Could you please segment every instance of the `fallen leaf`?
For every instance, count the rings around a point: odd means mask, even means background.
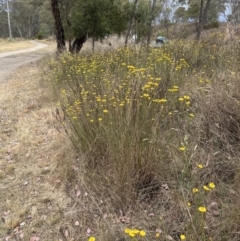
[[[126,216],[123,216],[118,219],[123,223],[127,223],[126,224],[130,223],[130,218]]]
[[[81,191],[79,190],[77,190],[76,195],[78,198],[81,194]]]
[[[41,239],[39,237],[33,236],[31,238],[30,236],[30,241],[39,241]]]
[[[36,180],[37,182],[41,181],[41,177],[37,177]]]
[[[20,239],[23,239],[24,238],[24,234],[22,232],[19,236]]]

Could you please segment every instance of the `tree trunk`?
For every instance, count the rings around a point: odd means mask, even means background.
[[[20,37],[23,38],[23,36],[20,28],[17,24],[17,27]]]
[[[92,40],[92,52],[94,52],[95,48],[95,37],[93,37]]]
[[[150,17],[148,27],[149,27],[148,32],[147,41],[147,45],[151,44],[150,43],[151,38],[152,34],[152,20],[153,22],[155,15],[154,17],[154,12],[156,4],[156,0],[153,0],[151,7]],[[151,2],[150,3],[151,5]]]
[[[136,8],[138,0],[135,0],[134,3],[131,14],[129,21],[128,27],[125,39],[125,46],[126,48],[127,44],[130,33],[132,27],[132,23],[134,18]]]
[[[53,17],[54,18],[55,30],[57,45],[57,50],[58,52],[62,52],[65,51],[65,40],[64,31],[62,23],[59,9],[58,0],[51,0],[51,5]]]
[[[72,45],[72,53],[78,54],[82,48],[83,44],[86,42],[87,36],[86,34],[80,37],[76,37]]]
[[[197,29],[197,33],[196,40],[199,41],[200,39],[201,33],[204,25],[206,21],[207,15],[208,10],[210,5],[211,0],[207,0],[205,7],[204,6],[204,0],[201,0],[200,10],[199,15],[199,21]]]

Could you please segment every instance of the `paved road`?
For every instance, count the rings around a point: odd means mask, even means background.
[[[36,45],[35,47],[23,50],[15,51],[14,52],[0,53],[0,83],[2,83],[6,81],[9,74],[16,70],[19,67],[26,64],[39,60],[44,54],[45,53],[39,53],[34,51],[47,47],[47,44],[38,43],[34,41],[33,41]]]

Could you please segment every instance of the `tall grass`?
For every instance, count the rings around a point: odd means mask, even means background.
[[[95,54],[83,56],[61,55],[57,61],[52,61],[49,76],[58,99],[58,107],[63,113],[61,120],[64,129],[72,141],[78,154],[77,166],[81,172],[68,176],[71,183],[85,184],[92,194],[91,202],[82,204],[96,207],[96,203],[105,203],[90,212],[102,216],[105,212],[130,218],[130,221],[119,220],[130,228],[140,228],[146,230],[146,235],[133,235],[136,240],[140,239],[153,240],[160,236],[164,240],[239,240],[240,220],[235,211],[240,208],[239,195],[239,146],[240,126],[239,61],[240,47],[236,44],[224,45],[217,35],[213,35],[201,43],[177,41],[163,47],[154,49],[138,48],[122,48],[103,54]],[[133,234],[128,230],[124,237],[113,222],[108,232],[101,232],[102,221],[92,220],[91,225],[95,227],[97,239],[104,240],[126,239]]]

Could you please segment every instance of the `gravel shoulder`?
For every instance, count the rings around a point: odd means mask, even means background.
[[[41,61],[37,61],[54,50],[46,48],[41,49],[35,47],[35,50],[13,53],[0,57],[0,240],[14,241],[25,240],[60,240],[61,236],[59,232],[65,226],[63,214],[63,210],[69,210],[71,200],[65,195],[64,187],[65,189],[62,166],[58,164],[66,159],[66,153],[71,153],[69,150],[70,146],[64,134],[58,131],[59,122],[54,118],[53,114],[56,109],[54,99],[48,85],[41,77]]]

